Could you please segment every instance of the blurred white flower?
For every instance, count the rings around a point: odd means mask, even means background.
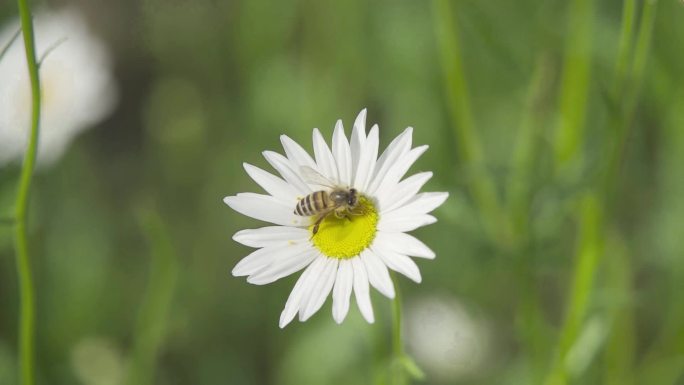
[[[102,337],[86,337],[79,341],[74,347],[71,353],[71,364],[75,375],[79,382],[85,385],[119,385],[123,383],[124,372],[125,368],[125,361],[123,356],[112,340]]]
[[[103,42],[91,33],[82,15],[76,9],[67,9],[56,12],[37,12],[34,21],[37,60],[45,55],[40,70],[42,93],[42,103],[38,158],[38,165],[49,165],[60,157],[77,134],[101,121],[112,111],[117,99],[116,87],[112,74],[109,54]],[[6,54],[0,61],[0,165],[20,158],[24,155],[30,124],[31,96],[22,35],[10,47]],[[0,47],[4,47],[19,28],[19,21],[15,20],[4,27],[0,32]]]
[[[264,152],[265,159],[281,174],[281,178],[249,164],[244,164],[246,171],[268,194],[242,193],[224,198],[225,203],[243,215],[279,225],[239,231],[232,239],[258,249],[240,261],[232,271],[234,276],[248,276],[247,281],[259,285],[268,284],[304,269],[291,293],[280,318],[280,328],[285,327],[299,312],[299,321],[305,321],[320,309],[332,291],[333,317],[340,324],[348,313],[352,290],[362,315],[369,322],[375,322],[370,299],[369,284],[388,298],[394,298],[395,292],[388,268],[396,271],[417,282],[421,281],[420,269],[409,256],[432,259],[436,255],[427,246],[406,232],[437,222],[429,213],[442,204],[449,195],[444,192],[418,192],[432,176],[432,172],[424,172],[402,179],[414,162],[427,150],[428,145],[412,148],[412,129],[408,128],[390,143],[386,150],[378,158],[379,128],[375,124],[366,136],[366,109],[357,116],[349,141],[346,136],[341,121],[337,122],[332,139],[332,151],[317,128],[313,133],[315,160],[302,147],[287,136],[280,136],[286,156],[270,151]]]
[[[406,309],[405,336],[409,350],[419,366],[427,372],[429,377],[441,382],[450,382],[472,376],[481,370],[486,361],[488,353],[489,336],[488,329],[483,322],[468,312],[464,306],[454,299],[434,297],[415,300],[409,303]]]

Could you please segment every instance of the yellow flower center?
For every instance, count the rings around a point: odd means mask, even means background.
[[[377,230],[378,216],[376,209],[370,200],[362,196],[352,214],[348,212],[347,217],[338,218],[333,212],[329,215],[320,223],[318,231],[312,238],[313,244],[325,255],[329,257],[341,259],[346,259],[354,257],[358,255],[366,248],[370,245],[374,238]],[[313,223],[309,228],[313,235]]]

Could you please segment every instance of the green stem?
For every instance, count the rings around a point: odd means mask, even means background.
[[[9,50],[11,46],[21,33],[21,27],[20,27],[6,44],[0,52],[0,61]]]
[[[616,138],[613,142],[607,163],[606,175],[604,179],[603,194],[608,197],[613,195],[617,185],[616,181],[619,174],[627,140],[629,136],[632,119],[634,114],[648,56],[657,7],[657,0],[649,0],[644,3],[635,45],[632,63],[629,74],[625,77],[616,79],[617,83],[615,89],[626,95],[623,102],[617,112],[612,117],[611,122]],[[618,63],[618,67],[623,66],[627,67],[629,63]],[[630,7],[628,0],[624,7]]]
[[[635,328],[632,282],[633,276],[628,248],[624,241],[616,233],[612,232],[607,236],[605,286],[612,292],[616,293],[617,299],[609,308],[610,320],[609,334],[603,356],[604,366],[604,385],[631,385],[635,383],[634,368],[635,344],[635,335],[637,335]]]
[[[639,383],[676,384],[684,376],[684,306],[680,296],[684,289],[684,265],[680,264],[669,270],[666,285],[669,301],[661,316],[662,320],[655,337],[649,344],[639,363],[637,370]],[[680,130],[684,123],[684,88],[679,88],[676,83],[671,85],[668,94],[673,102],[672,106],[668,106],[670,114],[662,136],[667,139],[658,162],[660,166],[659,175],[681,175],[681,164],[684,164],[684,131]],[[671,218],[684,217],[684,205],[681,200],[681,196],[684,189],[683,181],[676,178],[665,178],[658,199],[661,203],[663,212],[659,218]],[[684,249],[684,240],[680,239],[660,245],[663,250],[662,254],[677,256],[681,254],[680,250]],[[666,228],[668,221],[661,219],[661,227]]]
[[[18,5],[24,40],[25,51],[29,74],[32,97],[32,109],[31,128],[28,145],[24,159],[19,182],[15,210],[15,245],[20,295],[19,346],[19,367],[21,380],[23,385],[34,385],[34,346],[35,312],[35,295],[28,249],[27,228],[26,224],[30,191],[33,171],[36,158],[39,132],[40,110],[41,100],[38,67],[36,59],[33,26],[31,11],[28,0],[18,0]]]
[[[163,343],[167,328],[167,323],[178,276],[178,264],[171,237],[166,225],[157,212],[141,212],[139,216],[143,230],[147,237],[151,248],[151,260],[148,286],[140,306],[133,350],[131,357],[131,363],[126,384],[130,385],[149,384],[154,383],[154,377],[158,352]]]
[[[568,30],[561,85],[560,108],[555,142],[556,158],[556,169],[559,171],[563,169],[575,159],[583,142],[584,134],[584,122],[586,114],[589,84],[590,80],[591,48],[593,25],[593,0],[575,0],[570,3]]]
[[[622,84],[625,78],[617,74],[615,89],[624,91],[627,95],[617,113],[611,117],[614,139],[608,152],[606,165],[601,174],[603,179],[593,187],[583,201],[580,222],[581,236],[577,251],[576,262],[568,307],[555,359],[546,382],[547,385],[565,384],[568,380],[565,365],[565,360],[570,349],[575,342],[587,312],[598,262],[604,253],[603,239],[606,233],[606,218],[611,217],[615,194],[613,192],[618,186],[617,181],[624,152],[632,115],[634,111],[648,53],[655,16],[656,1],[647,1],[642,11],[641,21],[635,46],[629,84]],[[627,0],[623,17],[623,32],[621,50],[618,54],[617,68],[627,65],[624,51],[629,52],[630,32],[633,15],[631,0]],[[630,351],[625,353],[621,360],[629,360]],[[625,344],[623,348],[630,349],[631,345]],[[626,269],[630,265],[625,263]]]
[[[615,72],[615,83],[612,97],[616,100],[618,99],[625,85],[626,72],[628,68],[633,42],[633,29],[635,21],[636,0],[625,0],[623,6],[621,32],[619,40],[618,51]]]
[[[563,385],[568,383],[568,374],[565,366],[568,353],[576,341],[587,313],[593,287],[594,276],[599,260],[603,253],[602,229],[603,225],[603,207],[596,193],[590,191],[581,202],[579,223],[580,231],[571,286],[566,313],[558,344],[557,351],[550,371],[545,381],[545,385]]]
[[[403,342],[402,339],[402,298],[399,285],[395,275],[392,271],[392,279],[394,283],[395,291],[395,298],[391,301],[392,315],[392,347],[391,374],[390,383],[396,385],[403,385],[407,383],[406,371],[400,363],[405,355]]]
[[[638,68],[643,69],[643,58],[646,52],[644,42],[644,30],[652,28],[652,14],[642,14],[638,35],[640,43],[634,48],[634,31],[636,7],[636,0],[624,0],[623,7],[622,24],[615,74],[612,99],[618,108],[613,108],[610,122],[616,137],[608,159],[603,191],[608,216],[612,216],[612,206],[609,199],[617,187],[617,180],[628,137],[633,106],[629,98],[623,98],[624,91],[628,89],[635,97],[638,90],[629,88],[629,81],[639,81],[643,73],[628,72],[632,60],[639,62]],[[604,360],[606,369],[605,384],[633,384],[634,342],[632,336],[634,329],[633,305],[625,302],[612,309],[611,330],[604,353]],[[631,298],[631,261],[627,254],[627,248],[617,236],[612,236],[611,254],[606,255],[607,259],[606,270],[607,276],[606,283],[612,290],[625,298]],[[624,99],[628,101],[617,102]]]
[[[655,23],[656,13],[658,2],[657,0],[648,0],[644,2],[642,12],[639,28],[635,45],[634,56],[631,75],[633,82],[630,98],[628,100],[627,113],[629,118],[634,111],[643,78],[645,68],[649,57],[650,47],[652,39],[653,28]]]
[[[549,85],[553,80],[553,67],[547,54],[541,54],[537,57],[535,66],[529,86],[526,99],[525,108],[517,134],[515,149],[511,161],[512,167],[506,191],[507,204],[515,234],[517,238],[524,239],[528,237],[529,231],[528,221],[532,179],[542,141],[543,134],[542,130],[545,114],[548,108],[549,93],[550,89]]]
[[[506,190],[507,206],[514,233],[516,266],[520,278],[520,292],[519,315],[516,319],[516,326],[530,362],[532,383],[538,383],[547,360],[547,349],[548,339],[546,326],[539,302],[534,271],[534,256],[530,234],[529,214],[534,171],[541,146],[542,130],[545,114],[547,108],[553,75],[552,66],[548,55],[540,54],[537,59],[528,90],[525,108],[517,134],[515,149],[511,160],[512,168]]]
[[[485,226],[491,237],[501,245],[508,246],[510,235],[510,223],[501,207],[494,183],[486,171],[483,153],[473,119],[467,83],[460,52],[460,43],[457,25],[453,15],[452,3],[448,0],[433,0],[433,12],[435,20],[435,31],[437,36],[450,117],[456,139],[456,144],[461,160],[470,174],[469,185],[473,198],[482,216]]]

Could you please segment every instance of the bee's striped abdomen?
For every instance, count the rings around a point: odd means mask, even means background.
[[[299,200],[295,209],[294,214],[301,216],[312,216],[320,213],[328,208],[331,203],[329,199],[328,194],[324,191],[317,191]]]

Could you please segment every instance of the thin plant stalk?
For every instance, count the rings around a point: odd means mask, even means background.
[[[27,229],[27,217],[32,178],[36,158],[38,141],[41,103],[40,84],[36,57],[32,15],[29,0],[18,0],[18,4],[31,89],[32,112],[31,117],[31,127],[28,144],[24,158],[18,186],[15,210],[15,237],[16,260],[20,293],[19,348],[19,369],[22,385],[34,385],[34,346],[35,324],[35,298],[34,287],[28,248]]]
[[[459,155],[470,175],[469,180],[469,186],[471,193],[481,215],[486,228],[492,238],[501,245],[508,246],[511,235],[510,224],[501,207],[494,182],[486,170],[483,153],[473,118],[466,78],[460,50],[460,41],[456,21],[453,16],[453,11],[450,0],[434,0],[432,8],[435,20],[435,28],[441,60],[449,113]]]
[[[557,349],[551,368],[544,383],[548,385],[563,385],[569,382],[566,364],[566,359],[578,336],[586,316],[591,296],[596,268],[603,253],[603,241],[600,235],[604,220],[603,207],[596,193],[592,191],[585,194],[580,204],[579,229],[580,233],[572,276],[572,280],[564,322],[561,331]]]
[[[604,367],[604,385],[631,385],[635,383],[634,369],[636,327],[635,323],[632,282],[633,276],[628,248],[623,239],[612,231],[607,238],[606,253],[606,285],[612,292],[619,293],[617,302],[608,309],[610,316],[610,330],[603,355]]]
[[[395,297],[391,303],[391,315],[392,319],[391,328],[391,348],[389,364],[389,384],[394,385],[405,385],[409,384],[411,379],[421,381],[425,379],[425,374],[412,358],[405,352],[402,336],[402,297],[398,281],[395,272],[390,272],[393,283],[394,281]]]
[[[127,385],[150,384],[154,382],[158,352],[163,343],[167,328],[167,321],[176,285],[179,267],[168,229],[166,225],[156,212],[140,213],[141,226],[147,237],[151,248],[150,254],[151,258],[148,286],[142,300],[139,311],[131,363],[128,375]]]
[[[22,30],[20,26],[12,37],[0,51],[0,62],[4,56],[9,50],[11,46],[21,33]]]
[[[531,248],[529,213],[531,203],[532,183],[535,166],[542,142],[542,131],[545,112],[549,107],[546,102],[551,88],[553,73],[549,58],[542,54],[537,58],[531,81],[529,85],[527,99],[520,126],[517,132],[515,149],[511,161],[513,168],[507,184],[506,204],[514,231],[515,257],[520,260],[516,265],[520,278],[520,299],[517,329],[531,363],[533,382],[537,383],[543,374],[541,370],[547,359],[546,349],[549,339],[545,332],[545,324],[539,301],[534,273],[534,255]]]
[[[636,0],[625,0],[623,3],[623,9],[621,27],[621,31],[618,46],[618,51],[615,69],[615,73],[613,97],[617,98],[625,87],[625,78],[629,69],[630,55],[632,51],[634,36],[634,31],[636,8]]]
[[[591,47],[593,24],[593,0],[574,0],[569,5],[568,35],[561,78],[561,90],[559,104],[559,116],[556,129],[555,148],[555,168],[557,173],[568,170],[568,166],[577,164],[577,158],[584,142],[584,123],[586,115],[590,77]],[[573,271],[564,320],[554,356],[544,382],[547,385],[564,385],[568,383],[568,374],[565,363],[567,356],[581,329],[591,295],[595,270],[602,251],[601,239],[599,234],[603,224],[603,215],[600,197],[593,191],[588,191],[580,203],[580,214],[578,220],[580,234],[577,245]]]
[[[392,278],[395,283],[395,298],[391,301],[392,321],[392,359],[390,384],[395,385],[403,385],[407,384],[406,372],[400,363],[405,354],[402,336],[402,298],[399,286],[394,275]]]
[[[528,213],[530,202],[532,176],[542,142],[544,115],[549,106],[546,103],[549,98],[550,85],[553,80],[553,71],[549,56],[541,53],[537,58],[528,89],[525,107],[519,128],[517,132],[515,149],[511,159],[512,169],[507,186],[507,203],[515,233],[517,238],[526,238],[528,234]]]
[[[630,86],[627,90],[626,86],[618,88],[625,90],[626,97],[618,113],[613,116],[612,123],[616,136],[608,163],[607,174],[605,178],[604,193],[607,197],[612,195],[616,186],[616,182],[624,155],[625,148],[630,131],[642,82],[650,48],[657,7],[657,0],[650,0],[643,3],[640,25],[638,29],[628,78],[621,82]]]
[[[560,171],[574,163],[584,141],[584,123],[586,115],[588,94],[590,81],[591,45],[593,38],[593,0],[573,0],[569,5],[568,35],[561,78],[561,86],[559,118],[556,129],[555,152],[556,170]]]
[[[622,23],[612,96],[613,101],[621,100],[623,92],[629,88],[629,81],[640,79],[643,73],[643,60],[647,47],[644,43],[644,29],[652,29],[652,15],[642,14],[639,36],[640,43],[634,48],[635,35],[634,31],[636,8],[636,0],[624,0],[623,5]],[[631,335],[634,329],[633,305],[626,303],[615,308],[612,321],[613,327],[606,345],[604,356],[606,364],[606,384],[629,384],[633,379],[632,370],[635,344]],[[612,110],[611,122],[616,136],[613,149],[610,153],[603,192],[606,204],[615,190],[620,166],[628,136],[633,106],[628,97],[627,102],[617,103],[617,107]],[[631,261],[622,242],[614,241],[606,266],[609,285],[623,297],[630,298],[631,280]],[[634,72],[633,60],[639,62],[639,73]],[[631,94],[635,96],[639,89],[631,89]],[[609,215],[612,216],[612,210],[608,207]]]
[[[684,373],[684,308],[681,304],[680,293],[684,291],[684,266],[680,265],[670,269],[666,284],[669,292],[670,302],[661,316],[662,321],[655,337],[648,347],[636,371],[638,375],[639,383],[676,384]],[[663,150],[660,175],[679,175],[684,159],[684,133],[681,129],[684,124],[684,91],[675,84],[669,94],[675,102],[669,109],[670,115],[663,135],[669,139]],[[665,182],[666,186],[661,194],[661,200],[667,216],[677,216],[684,212],[684,206],[681,202],[682,181],[669,177]],[[680,240],[667,247],[667,253],[674,256],[684,245],[684,241]],[[669,362],[665,366],[662,362]]]
[[[635,107],[649,49],[655,15],[656,0],[644,3],[629,75],[630,84],[623,86],[619,83],[626,78],[617,77],[617,88],[624,89],[628,96],[616,115],[611,119],[613,130],[613,144],[608,152],[608,157],[601,181],[587,193],[582,204],[580,223],[581,234],[576,256],[568,307],[556,355],[546,381],[547,385],[566,384],[568,380],[565,365],[565,359],[576,339],[586,315],[598,262],[604,253],[603,242],[606,232],[606,221],[612,214],[613,191],[617,188],[617,181],[628,135],[631,119]],[[619,51],[617,68],[626,64],[621,62],[625,54]],[[631,10],[623,11],[623,17],[632,18]],[[631,34],[630,29],[624,26],[623,34]],[[629,36],[622,36],[621,40],[630,41]],[[621,49],[630,50],[626,44]],[[623,26],[630,23],[623,20]],[[625,7],[632,7],[628,2]]]

